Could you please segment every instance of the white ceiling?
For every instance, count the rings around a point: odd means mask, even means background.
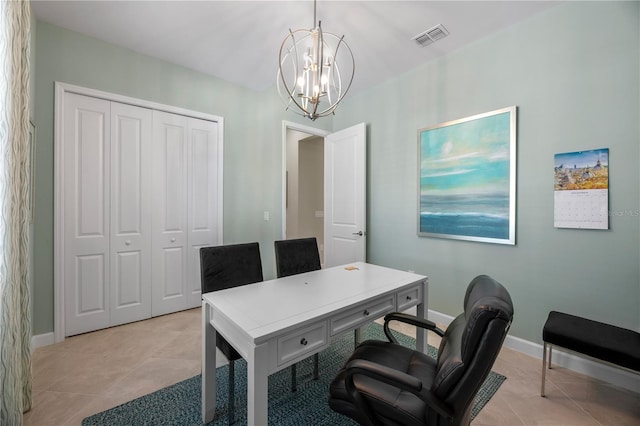
[[[282,41],[290,30],[313,27],[313,2],[307,0],[273,1],[69,1],[31,0],[32,10],[38,19],[198,71],[253,89],[262,90],[275,85],[279,51]],[[340,1],[320,0],[317,4],[317,19],[322,21],[323,30],[344,36],[355,56],[356,68],[351,94],[369,87],[500,30],[558,4],[550,1]],[[450,35],[427,47],[420,47],[410,39],[416,35],[438,24],[444,24]]]

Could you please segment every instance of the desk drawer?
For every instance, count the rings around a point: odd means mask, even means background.
[[[398,304],[397,311],[400,312],[404,311],[420,303],[423,299],[422,289],[422,285],[417,285],[417,286],[398,292]]]
[[[277,365],[280,366],[289,362],[295,359],[304,359],[306,354],[312,352],[319,347],[326,345],[328,341],[327,330],[327,321],[322,321],[300,330],[295,330],[289,334],[278,338],[277,345]]]
[[[395,305],[394,300],[394,295],[391,294],[354,307],[331,319],[330,332],[332,336],[341,333],[350,329],[355,329],[360,325],[374,320],[394,310]]]

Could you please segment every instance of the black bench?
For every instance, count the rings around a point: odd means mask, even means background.
[[[551,360],[552,344],[636,371],[640,371],[640,333],[627,329],[556,311],[551,311],[543,329],[543,358],[541,396],[545,395],[545,373],[547,366],[547,344],[549,347],[548,368],[551,368]]]

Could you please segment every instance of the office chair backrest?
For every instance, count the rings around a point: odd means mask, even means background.
[[[508,331],[513,317],[513,305],[510,295],[502,285],[487,275],[481,275],[473,279],[467,289],[464,301],[464,311],[447,328],[441,342],[438,353],[437,372],[432,387],[432,392],[452,407],[455,412],[466,411],[465,417],[469,415],[473,399],[493,365]]]
[[[277,274],[278,278],[321,269],[321,265],[317,241],[314,236],[309,238],[304,238],[287,240],[275,241],[274,244]]]
[[[200,248],[201,274],[201,289],[203,294],[208,292],[220,290],[263,281],[262,267],[260,254],[259,243],[251,243],[205,247]]]

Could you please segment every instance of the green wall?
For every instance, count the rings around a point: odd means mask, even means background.
[[[640,2],[567,2],[438,60],[425,64],[346,101],[333,120],[336,130],[361,121],[368,123],[368,261],[402,269],[413,269],[430,277],[430,308],[453,316],[462,310],[462,295],[468,282],[477,274],[488,273],[507,286],[515,302],[515,317],[511,334],[530,341],[541,342],[541,330],[549,310],[561,310],[598,319],[632,329],[640,330],[640,239],[639,160]],[[513,105],[518,105],[517,198],[517,245],[513,246],[417,237],[417,129]],[[554,154],[608,147],[610,151],[610,230],[555,229],[553,225],[554,196],[553,166]]]
[[[281,175],[282,162],[281,133],[282,120],[303,122],[302,118],[290,112],[285,113],[281,100],[271,91],[255,92],[185,68],[127,50],[38,20],[36,33],[35,90],[35,118],[38,126],[36,156],[36,204],[34,248],[34,336],[53,331],[54,312],[53,258],[54,156],[53,133],[54,111],[54,81],[62,82],[203,112],[224,117],[224,243],[258,241],[261,245],[265,277],[274,278],[273,241],[281,237]],[[269,211],[272,219],[268,222],[263,220],[263,211]],[[330,126],[330,120],[319,125]]]
[[[586,315],[636,330],[640,328],[640,176],[638,171],[640,128],[640,11],[639,2],[568,2],[345,100],[332,119],[319,119],[313,124],[283,109],[274,89],[258,93],[189,70],[41,22],[37,24],[35,112],[38,126],[36,188],[34,315],[34,335],[53,331],[53,106],[54,80],[205,112],[225,118],[224,242],[260,241],[266,278],[273,277],[272,241],[281,237],[281,124],[283,119],[321,128],[338,130],[363,121],[368,124],[368,261],[383,265],[414,270],[430,277],[430,308],[449,315],[460,313],[465,286],[476,274],[489,273],[508,287],[513,296],[517,314],[510,334],[537,343],[548,310],[555,309]],[[417,237],[417,130],[426,126],[512,105],[518,105],[517,245],[511,246]],[[555,229],[553,225],[553,154],[604,147],[610,148],[610,231]],[[271,221],[263,221],[263,210],[271,212]]]

